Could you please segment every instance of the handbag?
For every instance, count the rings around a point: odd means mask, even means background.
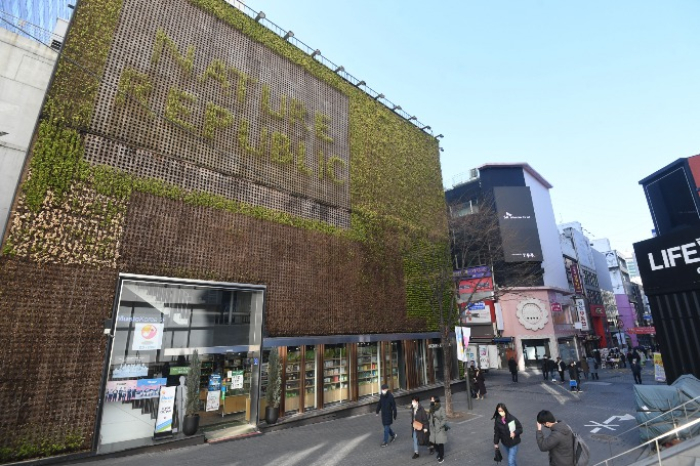
[[[423,430],[423,424],[420,422],[416,420],[414,420],[412,424],[414,430],[421,431]]]
[[[448,423],[444,423],[443,428],[443,429],[445,432],[451,429],[450,425]]]
[[[500,449],[495,449],[495,453],[494,460],[495,462],[500,463],[503,459]]]

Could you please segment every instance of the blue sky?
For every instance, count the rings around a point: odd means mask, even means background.
[[[700,3],[696,0],[677,1],[613,0],[577,2],[562,0],[500,0],[424,2],[409,0],[354,1],[288,0],[246,0],[248,7],[264,11],[269,19],[341,66],[433,129],[435,134],[444,133],[441,160],[445,186],[451,187],[454,177],[484,163],[527,162],[555,187],[550,191],[557,221],[580,221],[591,238],[609,237],[615,249],[630,250],[633,243],[650,237],[653,225],[639,181],[674,160],[700,153],[700,27]]]

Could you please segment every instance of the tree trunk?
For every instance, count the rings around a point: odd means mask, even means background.
[[[444,378],[445,400],[444,406],[445,406],[446,417],[452,417],[454,414],[452,401],[451,380],[452,380],[451,373],[452,367],[451,362],[452,356],[450,335],[446,335],[443,331],[441,338],[443,357],[444,370],[443,372]]]

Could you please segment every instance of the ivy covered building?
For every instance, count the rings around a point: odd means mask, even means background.
[[[194,350],[203,358],[199,410],[202,425],[234,421],[254,427],[264,413],[268,353],[276,350],[282,361],[281,413],[287,417],[371,400],[384,382],[396,391],[420,389],[440,381],[442,357],[430,342],[439,336],[430,305],[431,290],[424,277],[448,263],[439,255],[448,239],[437,140],[276,33],[221,0],[82,0],[77,6],[40,115],[4,237],[0,261],[0,447],[4,460],[74,451],[104,453],[153,443],[156,436],[182,436],[181,376],[188,375]],[[173,415],[161,425],[163,393],[174,393]]]

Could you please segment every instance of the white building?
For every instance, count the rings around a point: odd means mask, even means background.
[[[26,157],[31,138],[37,119],[54,67],[59,52],[49,45],[54,41],[54,47],[59,48],[68,23],[59,19],[53,38],[50,33],[44,36],[48,44],[30,39],[7,29],[0,28],[0,241],[4,235],[12,201]]]

